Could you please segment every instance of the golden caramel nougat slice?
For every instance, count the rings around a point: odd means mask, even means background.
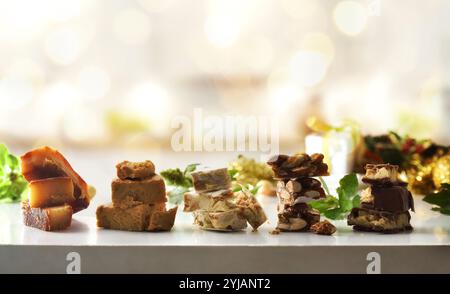
[[[22,204],[22,208],[24,223],[27,226],[37,228],[41,230],[48,231],[54,231],[63,230],[67,228],[71,225],[73,210],[70,205],[66,204],[59,206],[44,208],[31,208],[28,201],[23,201]]]
[[[74,186],[71,178],[67,177],[61,177],[57,178],[51,178],[33,181],[30,182],[29,186],[30,190],[29,199],[29,203],[30,207],[35,208],[54,206],[65,204],[69,204],[75,201],[75,198],[73,194],[74,190]]]
[[[45,146],[31,151],[21,156],[21,163],[22,173],[25,179],[29,182],[43,179],[61,177],[69,177],[72,179],[74,186],[74,190],[73,194],[75,198],[74,202],[70,203],[73,209],[74,213],[84,209],[88,207],[91,199],[95,196],[95,189],[87,184],[74,170],[64,156],[58,151],[50,147]]]

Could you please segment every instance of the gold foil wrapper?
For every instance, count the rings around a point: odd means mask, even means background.
[[[439,189],[442,183],[450,183],[450,154],[448,154],[438,159],[436,162],[432,172],[432,179],[434,184],[437,189]]]
[[[403,175],[403,179],[407,180],[409,188],[412,191],[416,194],[426,195],[434,192],[439,189],[442,183],[450,183],[450,155],[439,156],[437,155],[428,159],[423,159],[418,155],[414,155],[411,159]]]

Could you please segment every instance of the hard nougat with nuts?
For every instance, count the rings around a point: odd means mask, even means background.
[[[176,217],[177,207],[167,210],[166,205],[167,200],[164,181],[159,175],[155,174],[155,165],[150,161],[134,163],[136,162],[123,161],[116,166],[118,178],[112,181],[112,203],[106,205],[102,205],[97,208],[97,225],[102,228],[109,229],[132,231],[168,231],[172,229]]]
[[[266,216],[262,208],[253,195],[249,192],[244,190],[234,193],[231,189],[231,180],[226,168],[213,170],[203,171],[192,173],[194,192],[185,193],[184,198],[184,212],[193,212],[194,218],[194,223],[204,230],[230,231],[237,231],[245,229],[248,222],[255,231],[267,220]]]
[[[278,155],[271,158],[267,163],[273,170],[277,183],[277,187],[276,191],[278,199],[278,218],[277,229],[281,231],[308,231],[310,227],[320,221],[320,212],[308,206],[307,202],[327,197],[321,185],[321,182],[313,177],[328,175],[328,167],[323,161],[324,156],[321,154],[314,154],[310,156],[304,153],[300,153],[292,156],[282,155]]]
[[[384,233],[394,233],[413,230],[410,224],[411,217],[409,210],[414,211],[414,204],[412,196],[406,187],[407,184],[398,180],[398,166],[387,164],[368,164],[366,167],[366,173],[362,181],[370,185],[361,194],[361,208],[353,208],[348,218],[348,225],[353,226],[353,230],[366,231],[372,231]]]

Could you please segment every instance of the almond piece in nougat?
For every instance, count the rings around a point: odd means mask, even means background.
[[[229,231],[237,231],[245,229],[247,226],[247,220],[243,216],[239,208],[234,209],[223,212],[211,212],[199,210],[193,212],[194,218],[194,223],[198,225],[201,228],[206,230]]]
[[[227,211],[236,208],[236,206],[233,201],[234,199],[234,195],[233,191],[229,190],[218,190],[220,191],[209,192],[195,193],[188,192],[184,194],[184,212],[192,212],[198,210],[203,210],[213,212],[223,211]]]
[[[222,168],[220,169],[204,171],[200,171],[192,173],[193,185],[196,192],[209,192],[213,191],[231,189],[231,179],[228,173],[228,168]]]
[[[31,208],[28,201],[23,201],[22,204],[23,217],[25,225],[36,228],[46,231],[54,231],[63,230],[67,228],[71,225],[73,210],[71,206],[66,204],[64,205],[45,208]]]
[[[366,173],[362,179],[362,181],[370,184],[385,183],[392,183],[394,184],[398,182],[398,166],[389,164],[367,164],[365,168],[366,168]]]
[[[136,201],[149,205],[159,203],[164,203],[167,201],[164,181],[158,174],[150,178],[138,181],[117,179],[112,182],[112,201],[115,206],[119,206],[125,201],[130,198]]]
[[[75,198],[73,194],[74,190],[74,186],[71,178],[67,177],[61,177],[59,178],[51,178],[33,181],[30,182],[29,186],[30,190],[29,199],[29,203],[30,207],[35,208],[39,208],[62,205],[67,203],[71,203],[75,201]]]

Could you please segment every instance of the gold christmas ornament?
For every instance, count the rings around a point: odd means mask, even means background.
[[[436,188],[440,188],[441,184],[444,183],[450,183],[450,154],[448,154],[438,159],[433,169],[432,173],[432,177],[434,184]]]
[[[423,160],[418,154],[414,154],[405,171],[406,173],[408,185],[410,190],[416,194],[420,194],[425,195],[435,190],[432,173],[433,173],[433,169],[436,164],[438,158],[436,157],[427,160]]]

